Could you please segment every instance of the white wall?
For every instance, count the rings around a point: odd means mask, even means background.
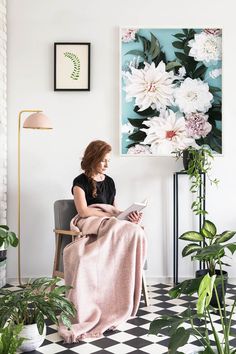
[[[80,158],[85,147],[92,139],[104,139],[113,145],[113,157],[109,173],[116,180],[119,206],[123,208],[134,200],[149,198],[149,209],[146,210],[145,221],[149,242],[148,258],[149,262],[148,276],[161,278],[172,275],[172,172],[180,169],[181,163],[176,163],[172,157],[119,157],[119,54],[118,31],[119,26],[133,25],[140,27],[224,27],[224,115],[224,157],[215,158],[213,174],[221,180],[218,190],[214,187],[208,188],[207,207],[210,213],[209,218],[216,222],[220,230],[229,229],[236,229],[235,208],[236,187],[235,182],[236,170],[234,160],[236,145],[235,133],[236,129],[235,82],[236,78],[235,61],[236,46],[234,0],[221,1],[209,0],[190,1],[124,0],[115,1],[107,0],[94,1],[90,0],[9,0],[8,5],[8,149],[9,154],[8,169],[8,221],[11,227],[16,230],[17,223],[17,114],[22,109],[43,109],[53,122],[54,128],[53,132],[22,131],[22,277],[47,275],[51,274],[54,254],[53,219],[53,202],[57,199],[71,197],[70,191],[72,179],[80,172]],[[91,92],[53,92],[53,43],[58,41],[73,42],[91,42]],[[16,250],[9,250],[8,277],[16,278]],[[192,266],[181,260],[180,275],[186,275],[192,272]],[[182,218],[188,229],[193,219],[187,208]],[[188,193],[184,192],[187,187],[187,180],[182,188],[183,196],[188,200]],[[232,276],[236,276],[235,264],[230,270]]]

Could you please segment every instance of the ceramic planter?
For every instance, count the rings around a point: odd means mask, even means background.
[[[41,336],[38,331],[37,324],[32,324],[30,325],[25,325],[19,335],[21,337],[27,338],[28,339],[24,341],[20,347],[19,350],[23,352],[27,352],[32,351],[40,347],[40,346],[43,342],[46,336],[46,326],[44,326],[43,334]]]

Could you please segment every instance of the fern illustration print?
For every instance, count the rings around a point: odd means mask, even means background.
[[[80,75],[80,61],[79,57],[75,54],[70,52],[65,52],[64,55],[71,60],[74,66],[74,67],[73,71],[70,77],[74,80],[78,80]]]

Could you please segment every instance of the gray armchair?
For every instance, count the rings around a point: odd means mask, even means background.
[[[58,276],[64,279],[63,258],[63,250],[65,246],[72,242],[78,237],[83,237],[84,235],[80,232],[70,231],[70,221],[77,213],[74,203],[75,200],[69,199],[67,200],[59,200],[55,201],[54,206],[54,210],[55,230],[54,228],[55,236],[55,241],[56,241],[54,262],[53,271],[53,277]],[[148,298],[146,285],[144,276],[143,274],[142,283],[142,290],[146,306],[148,306]],[[144,268],[146,270],[146,262]]]

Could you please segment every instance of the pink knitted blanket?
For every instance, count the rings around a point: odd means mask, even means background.
[[[71,221],[71,228],[75,230],[80,229],[84,235],[90,236],[81,238],[67,246],[64,250],[64,267],[65,283],[74,287],[68,293],[68,297],[74,304],[77,310],[77,315],[73,322],[72,329],[69,330],[62,325],[59,328],[59,334],[63,337],[66,342],[75,342],[86,337],[101,337],[104,332],[109,329],[113,329],[120,324],[136,314],[139,306],[142,284],[142,272],[146,254],[146,238],[143,229],[138,225],[127,221],[117,220],[115,216],[109,217],[99,217],[93,216],[86,218],[81,218],[77,216]],[[95,204],[90,207],[99,208],[114,215],[118,215],[118,211],[114,206],[103,204]]]

